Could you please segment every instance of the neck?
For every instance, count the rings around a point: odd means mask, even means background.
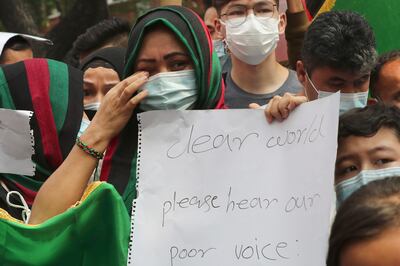
[[[232,65],[231,76],[233,81],[243,90],[250,93],[255,94],[266,94],[271,93],[275,91],[281,87],[286,80],[289,74],[288,69],[279,64],[276,60],[275,53],[271,53],[263,62],[258,65],[250,65],[245,63],[241,61],[232,54],[231,56],[232,60]]]

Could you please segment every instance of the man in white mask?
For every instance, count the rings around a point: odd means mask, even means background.
[[[219,12],[220,18],[217,23],[216,28],[224,37],[232,62],[232,68],[226,73],[225,80],[226,84],[225,103],[228,108],[248,108],[250,103],[256,103],[260,105],[265,105],[270,99],[276,95],[282,95],[287,92],[296,93],[301,89],[301,85],[298,81],[295,72],[288,69],[279,64],[276,59],[275,52],[279,39],[279,35],[285,31],[286,23],[286,15],[283,13],[279,13],[279,0],[222,0],[217,2],[217,8]]]
[[[377,54],[374,33],[368,23],[361,15],[351,12],[333,11],[321,14],[315,19],[307,30],[303,44],[302,55],[302,60],[297,62],[297,75],[304,88],[304,93],[296,95],[287,93],[282,97],[276,96],[271,100],[265,110],[267,119],[270,123],[275,119],[280,121],[286,119],[292,110],[302,103],[325,97],[337,92],[341,91],[340,112],[343,113],[353,108],[366,106],[368,98],[368,91],[371,71],[376,61]]]

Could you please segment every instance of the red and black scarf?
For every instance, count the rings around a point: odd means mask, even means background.
[[[58,61],[43,59],[32,59],[0,68],[0,108],[34,111],[31,121],[35,143],[34,147],[35,153],[32,159],[36,165],[36,171],[34,177],[0,173],[0,179],[12,190],[18,189],[24,197],[28,204],[32,204],[34,197],[45,180],[58,168],[69,153],[73,146],[81,123],[83,111],[83,80],[81,71]]]

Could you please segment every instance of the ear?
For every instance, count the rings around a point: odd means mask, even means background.
[[[297,76],[299,81],[303,86],[305,89],[306,85],[307,78],[306,75],[306,70],[305,70],[303,62],[300,59],[296,64],[296,68]]]
[[[214,22],[215,29],[218,35],[221,39],[225,39],[226,35],[226,33],[225,26],[221,23],[220,19],[215,19]]]
[[[279,23],[278,27],[279,31],[279,34],[283,34],[285,31],[285,30],[287,23],[287,19],[286,12],[285,14],[284,12],[279,15]]]

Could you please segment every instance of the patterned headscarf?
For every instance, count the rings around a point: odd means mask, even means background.
[[[31,126],[33,130],[35,143],[34,147],[35,153],[32,158],[37,167],[34,177],[0,173],[0,178],[10,189],[20,191],[28,204],[32,204],[36,193],[44,182],[61,164],[68,155],[74,144],[81,123],[83,112],[83,80],[81,71],[54,60],[44,59],[30,59],[0,68],[0,108],[33,111],[33,116],[31,120]],[[4,204],[4,198],[0,197],[1,208],[8,209]]]
[[[221,69],[218,57],[213,50],[211,37],[204,23],[198,15],[192,11],[186,8],[178,6],[165,6],[151,10],[139,18],[131,31],[129,41],[127,53],[125,59],[126,64],[123,77],[127,77],[133,73],[134,65],[142,45],[144,36],[154,25],[161,24],[171,30],[179,41],[183,44],[192,60],[196,77],[197,87],[199,91],[198,98],[193,109],[219,109],[224,108],[224,86],[221,75]],[[101,180],[107,181],[113,184],[116,188],[123,196],[125,202],[129,209],[132,201],[136,196],[136,160],[137,138],[137,122],[135,114],[126,127],[117,138],[113,140],[107,152],[103,165]]]

